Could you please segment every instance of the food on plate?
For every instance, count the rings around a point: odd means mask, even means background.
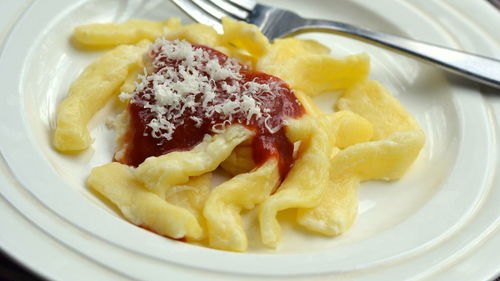
[[[229,251],[244,251],[248,249],[248,235],[243,223],[244,211],[256,210],[262,244],[276,248],[281,240],[279,212],[289,209],[296,210],[296,223],[312,232],[332,237],[345,233],[355,221],[358,206],[357,191],[360,182],[368,180],[398,180],[416,158],[424,143],[424,134],[414,119],[399,102],[378,82],[369,80],[369,58],[365,53],[334,59],[327,47],[315,41],[292,38],[278,39],[271,43],[255,26],[224,18],[222,35],[202,24],[181,25],[177,18],[162,22],[139,21],[81,26],[76,29],[72,39],[76,45],[86,48],[114,48],[86,68],[70,88],[69,95],[59,105],[53,147],[62,152],[81,151],[88,148],[92,141],[87,126],[91,117],[113,97],[123,104],[123,112],[115,117],[116,147],[113,163],[94,168],[88,177],[88,186],[114,203],[126,219],[135,224],[165,236]],[[332,113],[323,113],[311,98],[329,91],[342,91]],[[222,171],[231,176],[213,187],[212,177],[220,177]]]
[[[119,46],[106,54],[87,67],[79,77],[70,87],[68,97],[64,99],[58,108],[57,115],[57,125],[53,139],[54,147],[60,151],[80,151],[88,148],[92,141],[87,128],[87,123],[96,112],[104,106],[132,69],[137,68],[142,58],[143,53],[147,50],[148,42],[141,42],[136,45],[125,45]]]
[[[135,44],[143,40],[147,40],[152,41],[161,36],[166,29],[176,29],[180,27],[180,20],[177,18],[173,18],[163,22],[140,20],[130,20],[123,23],[99,23],[80,26],[75,28],[72,39],[75,44],[80,47],[90,49],[95,49],[112,47],[124,44]]]

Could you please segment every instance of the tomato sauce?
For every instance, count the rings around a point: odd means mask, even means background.
[[[203,113],[200,100],[202,95],[194,93],[197,107],[185,109],[177,119],[178,123],[170,139],[154,137],[151,129],[148,125],[155,116],[155,112],[143,105],[155,101],[151,84],[144,90],[136,93],[128,108],[130,115],[130,122],[128,130],[125,136],[126,150],[124,156],[119,162],[133,166],[138,166],[147,158],[151,156],[160,156],[173,151],[186,151],[191,149],[202,141],[206,134],[214,135],[213,127],[215,123],[225,127],[236,123],[241,124],[254,131],[255,135],[252,141],[253,159],[257,166],[261,165],[272,156],[278,160],[280,174],[283,179],[293,165],[293,145],[285,135],[284,120],[291,118],[298,118],[304,114],[304,108],[285,82],[278,78],[264,73],[249,70],[242,66],[240,71],[241,79],[226,78],[223,82],[238,86],[243,92],[246,82],[250,81],[260,84],[274,85],[271,91],[259,91],[252,97],[260,101],[259,106],[262,112],[269,112],[267,118],[258,118],[254,116],[249,117],[242,113],[235,113],[229,118],[217,112],[209,116]],[[211,48],[200,45],[192,45],[196,48],[200,48],[212,58],[217,58],[221,64],[230,59],[224,54]],[[216,96],[214,103],[221,103],[232,98],[222,87],[222,81],[218,81],[214,87]],[[179,62],[165,57],[164,61],[167,67],[176,69]],[[278,128],[270,131],[269,128]],[[158,72],[162,69],[154,69]]]

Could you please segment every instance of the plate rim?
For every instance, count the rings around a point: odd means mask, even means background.
[[[8,39],[7,38],[7,40],[8,40]]]

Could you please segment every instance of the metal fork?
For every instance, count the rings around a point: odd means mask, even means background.
[[[258,26],[264,35],[271,40],[299,32],[315,30],[328,30],[382,46],[430,63],[446,70],[470,79],[500,89],[500,61],[495,59],[485,57],[447,48],[406,38],[362,28],[344,23],[327,20],[304,18],[291,11],[275,8],[257,3],[252,0],[171,0],[196,21],[212,26],[219,31],[223,30],[219,19],[229,17],[247,22]]]

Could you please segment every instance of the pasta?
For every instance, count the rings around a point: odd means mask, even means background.
[[[205,205],[204,214],[208,224],[209,238],[209,244],[211,247],[236,251],[244,251],[247,247],[247,239],[244,231],[239,213],[243,209],[251,209],[257,204],[262,203],[279,183],[279,177],[276,160],[270,160],[254,171],[240,174],[215,188],[210,195]]]
[[[113,162],[93,169],[87,181],[89,187],[113,202],[128,221],[162,235],[229,251],[247,251],[248,239],[244,229],[242,211],[257,209],[261,240],[264,245],[273,248],[278,247],[282,236],[278,212],[295,208],[297,224],[314,233],[333,237],[346,232],[356,220],[358,205],[357,193],[360,182],[371,180],[390,181],[400,179],[418,155],[425,142],[424,133],[410,114],[380,83],[368,80],[370,61],[368,55],[360,54],[339,58],[331,57],[329,48],[315,41],[292,38],[280,39],[270,42],[255,26],[227,19],[222,20],[224,33],[220,34],[210,27],[200,24],[181,25],[180,20],[174,18],[161,22],[133,20],[122,23],[94,24],[78,27],[73,34],[74,45],[88,49],[113,48],[88,66],[70,88],[68,96],[59,104],[53,144],[59,152],[70,153],[87,149],[93,143],[87,127],[92,116],[115,96],[123,102],[124,111],[116,117],[117,146]],[[332,114],[323,113],[311,98],[329,91],[342,91]],[[216,186],[212,186],[212,174],[226,170],[232,177]]]
[[[309,208],[317,206],[327,186],[330,170],[330,158],[333,152],[334,146],[334,141],[333,132],[326,129],[320,120],[303,117],[297,121],[293,121],[288,128],[288,133],[289,137],[296,141],[302,141],[303,151],[299,152],[299,156],[294,165],[276,193],[269,197],[261,206],[259,212],[259,220],[261,228],[261,237],[264,244],[272,247],[276,247],[281,235],[280,227],[276,217],[278,211],[293,208]]]
[[[57,126],[54,135],[53,141],[55,148],[61,151],[80,151],[89,147],[91,140],[87,127],[87,123],[90,119],[109,99],[124,81],[130,71],[137,68],[140,60],[147,47],[148,43],[144,41],[135,46],[126,45],[120,46],[109,52],[86,68],[80,76],[71,86],[68,97],[64,100],[58,108],[57,117]]]
[[[189,151],[185,152],[172,152],[159,157],[150,157],[137,167],[135,174],[136,178],[143,182],[144,186],[150,190],[163,196],[165,190],[170,188],[176,185],[186,183],[191,176],[198,176],[216,169],[223,160],[227,158],[233,149],[240,143],[252,135],[252,132],[240,126],[232,126],[222,133],[215,136],[206,136],[201,144]]]
[[[93,169],[88,180],[89,185],[94,189],[109,199],[118,206],[124,216],[129,220],[135,224],[146,227],[164,235],[177,239],[186,237],[200,240],[203,236],[203,231],[195,215],[184,208],[173,205],[157,195],[142,188],[141,184],[136,180],[131,169],[125,165],[117,163],[113,163],[98,167]]]

